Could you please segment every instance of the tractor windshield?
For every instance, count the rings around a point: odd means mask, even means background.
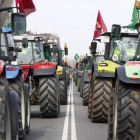
[[[104,55],[96,55],[96,61],[94,62],[103,62],[104,58]]]
[[[35,63],[42,62],[40,61],[45,61],[43,48],[42,43],[42,41],[37,41],[39,42],[33,42],[33,47],[34,55],[34,59]]]
[[[28,48],[26,48],[22,47],[22,42],[17,42],[16,40],[15,44],[17,47],[22,48],[22,52],[18,52],[18,56],[19,64],[33,64],[33,59],[32,48],[31,41],[28,42]]]
[[[118,40],[119,39],[113,39],[111,42],[110,56],[110,60],[123,64],[129,61],[133,61],[133,60],[135,56],[136,49],[138,41],[138,38],[130,37],[124,37]]]
[[[56,45],[54,45],[52,49],[51,56],[52,62],[58,62],[58,46]]]
[[[3,33],[1,35],[1,56],[8,56],[7,50],[5,37]]]

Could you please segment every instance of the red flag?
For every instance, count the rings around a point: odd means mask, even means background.
[[[98,38],[96,37],[100,37],[100,35],[102,32],[106,32],[107,30],[107,28],[105,24],[101,15],[100,11],[98,11],[98,14],[96,23],[94,32],[94,36],[93,39]],[[97,26],[100,25],[101,25],[101,30],[99,31],[97,30]]]
[[[20,7],[21,8],[21,12],[24,12],[27,17],[30,13],[37,11],[36,10],[34,3],[33,4],[32,0],[16,0],[16,6]],[[19,5],[18,6],[18,4],[19,4]]]

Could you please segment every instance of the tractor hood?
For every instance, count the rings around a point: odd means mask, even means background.
[[[120,65],[116,63],[109,60],[106,60],[106,61],[98,63],[98,72],[104,72],[115,73],[115,69],[120,66]]]
[[[37,63],[33,65],[19,65],[23,68],[36,69],[47,69],[56,67],[57,63],[53,62],[46,62],[48,63],[44,62],[40,62],[38,63]]]

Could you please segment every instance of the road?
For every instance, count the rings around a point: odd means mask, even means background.
[[[88,120],[87,113],[87,106],[83,106],[82,104],[82,100],[78,91],[77,93],[77,88],[73,82],[72,82],[70,86],[68,88],[68,104],[66,105],[61,105],[61,110],[60,114],[58,118],[44,119],[40,118],[39,107],[40,106],[36,105],[31,106],[31,129],[30,133],[26,136],[26,140],[106,140],[107,138],[107,124],[93,123],[92,124],[89,118]]]

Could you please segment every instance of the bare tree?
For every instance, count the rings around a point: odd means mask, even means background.
[[[6,12],[2,12],[1,15],[1,26],[3,27],[7,27],[7,22],[9,18],[8,11],[4,11]],[[8,7],[13,6],[14,0],[3,0],[2,7]]]

